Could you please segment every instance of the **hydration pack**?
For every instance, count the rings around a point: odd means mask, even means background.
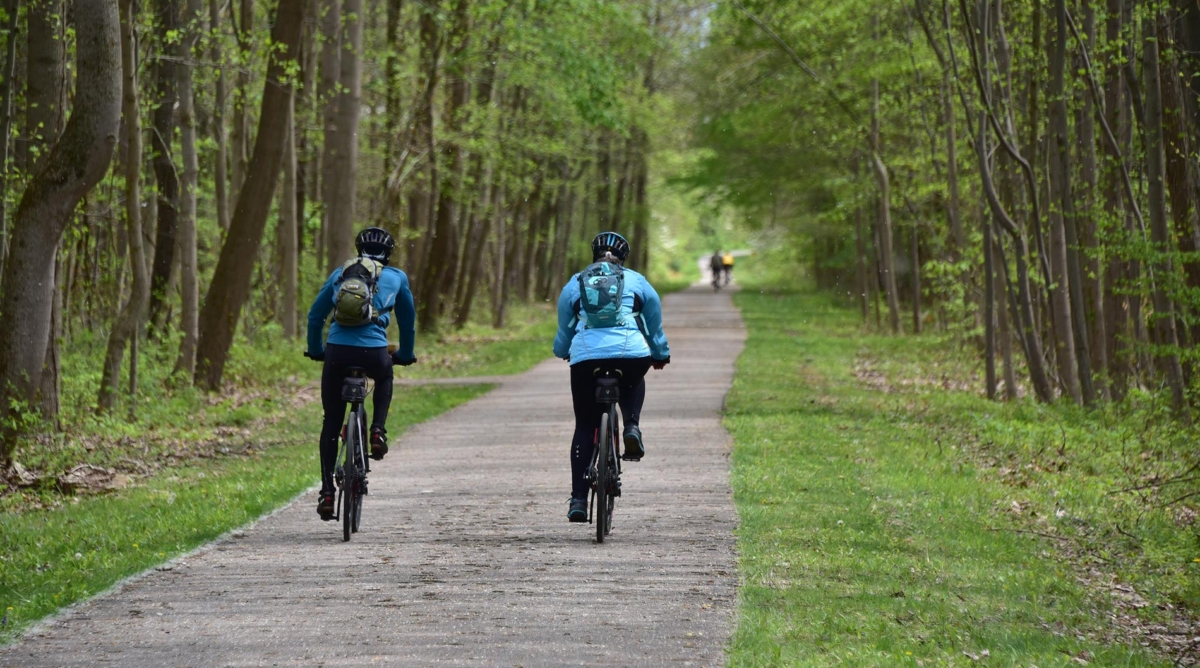
[[[580,312],[588,328],[610,328],[622,324],[622,301],[624,290],[624,282],[623,269],[618,265],[598,261],[586,267],[578,276],[580,292]]]
[[[378,279],[382,272],[383,264],[363,256],[348,261],[343,265],[342,272],[335,289],[333,315],[335,322],[343,326],[354,327],[365,325],[373,322],[377,315],[373,306],[373,301],[377,287]]]

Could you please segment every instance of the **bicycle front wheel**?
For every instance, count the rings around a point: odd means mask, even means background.
[[[610,482],[609,459],[611,439],[611,426],[608,413],[601,415],[600,427],[595,447],[597,448],[596,458],[595,517],[596,537],[597,543],[603,543],[609,527],[611,506],[609,502],[609,486]]]

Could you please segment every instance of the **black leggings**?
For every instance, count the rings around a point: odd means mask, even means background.
[[[586,499],[589,487],[585,476],[592,457],[596,435],[603,409],[595,400],[596,381],[594,371],[598,368],[611,368],[621,371],[622,375],[619,383],[619,405],[625,425],[638,425],[645,398],[645,376],[651,366],[652,361],[650,357],[628,359],[624,358],[585,361],[574,364],[570,369],[570,378],[574,411],[576,422],[571,451],[572,477],[572,498]]]
[[[386,347],[364,347],[326,344],[321,386],[321,394],[324,416],[319,445],[323,488],[331,491],[333,472],[336,466],[340,431],[345,420],[347,405],[342,399],[342,385],[349,368],[355,367],[363,369],[366,375],[375,381],[371,426],[384,428],[393,392],[393,363]]]

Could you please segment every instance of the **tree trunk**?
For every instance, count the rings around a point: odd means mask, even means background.
[[[27,8],[28,32],[27,70],[25,100],[26,142],[24,146],[29,155],[25,161],[29,173],[35,173],[47,150],[57,138],[61,125],[62,113],[63,67],[65,38],[60,34],[63,21],[63,8],[61,0],[34,0]]]
[[[870,290],[868,277],[867,260],[867,242],[864,232],[863,209],[860,205],[854,208],[854,216],[856,251],[856,269],[860,308],[864,326],[868,323],[870,314],[869,307],[869,294]]]
[[[995,232],[993,244],[991,248],[995,270],[993,290],[996,298],[997,325],[996,336],[1001,353],[1005,388],[1005,399],[1009,401],[1017,399],[1017,383],[1012,354],[1012,334],[1009,316],[1009,295],[1006,263],[1004,257],[1002,242],[999,236],[999,226],[992,220],[993,229]]]
[[[421,274],[422,298],[418,305],[418,318],[422,331],[435,331],[447,309],[453,310],[453,281],[458,262],[458,231],[455,224],[458,202],[462,188],[462,145],[458,136],[461,125],[461,114],[468,101],[469,88],[467,84],[465,55],[469,46],[469,6],[466,0],[457,0],[448,38],[453,47],[447,60],[448,79],[451,83],[445,117],[446,130],[438,163],[445,166],[438,192],[436,220],[429,243],[428,260],[424,263]]]
[[[1029,253],[1028,244],[1022,232],[1004,209],[996,193],[988,160],[990,153],[987,146],[986,113],[981,111],[978,117],[978,130],[976,134],[976,151],[983,188],[989,207],[1013,242],[1016,267],[1020,321],[1018,321],[1031,379],[1035,393],[1041,402],[1050,403],[1055,398],[1046,372],[1041,340],[1036,327],[1033,296],[1028,263]]]
[[[283,186],[280,193],[279,218],[277,225],[277,264],[279,272],[278,282],[282,287],[279,304],[276,312],[286,338],[293,339],[297,336],[298,258],[296,181],[297,176],[294,96],[289,99],[285,122],[287,126],[283,157]]]
[[[332,126],[326,126],[327,164],[325,173],[328,178],[326,269],[331,272],[352,256],[355,216],[359,110],[361,98],[361,73],[363,0],[343,0],[340,36],[339,73],[336,97],[336,114]]]
[[[895,276],[890,205],[890,189],[888,172],[879,154],[880,145],[878,109],[879,101],[879,86],[877,79],[872,81],[872,130],[871,134],[872,152],[872,163],[879,190],[877,205],[877,229],[879,237],[879,245],[877,252],[881,266],[882,280],[888,307],[890,328],[894,334],[900,334],[899,308],[899,299]]]
[[[1109,392],[1114,400],[1121,400],[1125,395],[1130,372],[1126,345],[1128,325],[1128,297],[1118,289],[1124,280],[1125,264],[1117,253],[1111,253],[1104,269],[1104,317],[1105,323],[1103,343],[1107,364]],[[1117,50],[1110,50],[1105,55],[1105,99],[1103,112],[1108,126],[1114,131],[1117,141],[1124,143],[1123,138],[1129,133],[1129,124],[1125,108],[1120,60],[1122,54]],[[1104,209],[1112,225],[1111,232],[1120,232],[1123,228],[1122,222],[1127,216],[1121,185],[1120,169],[1114,164],[1121,159],[1117,146],[1105,143],[1108,168],[1104,172]],[[1122,0],[1108,0],[1106,10],[1106,43],[1117,44],[1121,38],[1122,26]]]
[[[178,50],[180,62],[177,68],[179,104],[180,145],[183,164],[177,237],[177,247],[181,292],[181,313],[180,324],[183,336],[178,357],[172,375],[190,382],[194,373],[199,311],[199,281],[197,261],[197,236],[196,223],[198,168],[195,109],[191,60],[200,29],[201,0],[186,0],[182,37]]]
[[[984,329],[985,351],[985,394],[989,400],[995,400],[997,387],[996,366],[996,307],[995,280],[996,274],[992,232],[992,226],[986,216],[981,218],[983,230],[984,282]]]
[[[1048,91],[1049,114],[1050,152],[1048,157],[1050,200],[1049,212],[1050,232],[1050,261],[1053,283],[1051,293],[1057,360],[1064,393],[1069,395],[1076,403],[1082,404],[1086,398],[1080,382],[1088,382],[1079,371],[1086,354],[1084,350],[1076,350],[1079,333],[1074,312],[1081,305],[1071,298],[1077,276],[1070,266],[1067,225],[1072,214],[1067,107],[1064,95],[1064,74],[1066,55],[1066,19],[1065,0],[1054,0],[1056,23],[1054,38],[1048,45],[1048,53],[1050,84]]]
[[[151,289],[149,307],[149,329],[156,334],[162,319],[163,303],[169,297],[166,292],[173,264],[178,220],[179,183],[171,145],[174,129],[174,116],[177,99],[177,72],[174,58],[167,57],[157,59],[154,70],[156,79],[154,93],[157,103],[153,116],[153,131],[151,135],[151,146],[157,191],[157,222],[151,279]],[[169,41],[168,35],[177,33],[179,26],[179,0],[154,0],[160,47],[166,54]]]
[[[137,52],[136,15],[133,8],[133,0],[121,0],[121,44],[123,88],[122,109],[127,144],[124,159],[126,224],[129,259],[133,278],[131,292],[110,332],[97,402],[100,412],[109,412],[114,406],[118,396],[121,366],[125,348],[131,339],[136,338],[144,320],[150,292],[142,228],[140,180],[142,143],[137,75]]]
[[[226,81],[221,42],[221,16],[219,0],[209,0],[210,58],[215,65],[216,75],[213,104],[211,114],[211,131],[216,143],[216,149],[214,169],[214,197],[219,228],[224,232],[229,228],[230,211],[228,189],[228,164],[227,131],[225,123],[225,113],[227,105]],[[191,364],[194,364],[194,355]]]
[[[1159,18],[1157,12],[1145,21],[1144,36],[1143,69],[1145,79],[1146,151],[1146,171],[1150,229],[1151,239],[1159,256],[1153,260],[1153,295],[1155,327],[1158,349],[1159,364],[1170,388],[1174,405],[1177,411],[1186,412],[1183,375],[1178,353],[1178,343],[1175,327],[1174,306],[1167,294],[1165,284],[1171,274],[1170,239],[1166,218],[1165,178],[1165,161],[1163,141],[1163,112],[1159,73],[1157,26]]]
[[[599,231],[607,231],[611,229],[612,223],[611,200],[611,168],[612,156],[611,143],[607,132],[601,128],[598,142],[597,157],[597,180],[596,203]]]
[[[250,79],[250,67],[254,53],[253,35],[254,13],[254,0],[235,0],[231,7],[231,13],[236,7],[238,20],[235,25],[239,56],[233,107],[233,130],[231,136],[232,188],[235,198],[240,196],[247,176],[250,139],[250,116],[248,108]],[[237,207],[236,199],[230,204],[233,208]]]
[[[12,139],[14,78],[16,71],[17,40],[18,36],[19,0],[6,0],[4,8],[7,19],[5,26],[5,57],[2,74],[3,80],[3,92],[0,98],[0,276],[4,275],[4,268],[9,252],[9,232],[7,203],[8,181],[8,166],[11,153]]]
[[[226,242],[223,246],[201,313],[196,375],[196,383],[213,392],[220,388],[224,367],[242,308],[249,296],[251,279],[283,158],[286,127],[277,120],[284,117],[292,93],[290,81],[285,75],[298,53],[305,8],[305,0],[280,0],[271,34],[271,43],[279,46],[270,54],[254,150],[247,179],[237,200]]]

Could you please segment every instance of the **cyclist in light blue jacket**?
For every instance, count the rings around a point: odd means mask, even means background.
[[[637,462],[645,455],[639,420],[645,397],[645,376],[650,368],[663,369],[670,361],[670,350],[662,325],[661,301],[657,293],[644,276],[623,266],[630,251],[628,242],[620,235],[613,232],[602,232],[592,241],[593,261],[622,267],[623,289],[615,325],[589,328],[581,298],[580,275],[576,274],[565,284],[558,301],[558,328],[553,347],[554,356],[570,361],[571,367],[571,385],[576,425],[571,447],[572,487],[568,516],[570,522],[586,522],[588,485],[585,472],[591,460],[595,434],[601,411],[595,400],[595,369],[612,368],[620,371],[620,409],[625,424],[623,433],[624,459]]]

